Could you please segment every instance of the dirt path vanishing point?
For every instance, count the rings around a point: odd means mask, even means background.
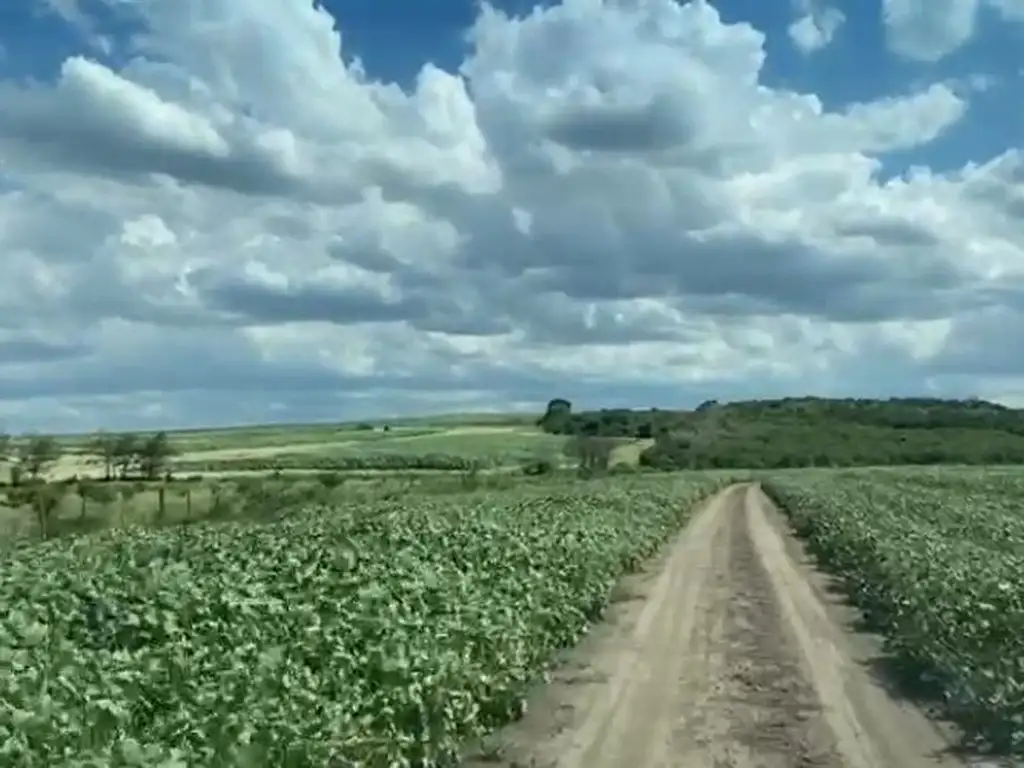
[[[844,629],[850,611],[826,594],[824,577],[810,569],[780,515],[756,485],[731,487],[703,505],[653,573],[633,577],[626,596],[554,673],[553,680],[528,702],[528,715],[496,737],[466,763],[470,766],[556,768],[914,768],[998,764],[953,756],[949,732],[934,724],[913,706],[891,697],[863,662],[877,642]]]

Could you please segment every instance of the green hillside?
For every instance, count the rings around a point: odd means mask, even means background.
[[[917,464],[1024,464],[1024,411],[977,399],[947,400],[930,398],[840,399],[806,397],[721,403],[709,401],[693,410],[625,409],[574,412],[566,400],[552,400],[539,424],[551,433],[601,437],[632,437],[653,439],[655,444],[642,454],[642,463],[659,468],[837,466]]]

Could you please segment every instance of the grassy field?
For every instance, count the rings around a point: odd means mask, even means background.
[[[429,496],[484,488],[503,489],[531,483],[531,479],[509,473],[475,476],[458,473],[384,472],[341,473],[308,471],[282,474],[265,472],[218,474],[145,487],[135,482],[95,483],[83,497],[75,485],[66,487],[48,521],[49,534],[55,538],[110,530],[171,526],[214,520],[226,521],[271,519],[309,505],[328,505],[340,502],[370,503],[382,499]],[[7,492],[0,488],[0,550],[39,540],[41,532],[37,514],[29,504],[13,506],[7,498]],[[569,483],[569,478],[558,478],[557,483]]]
[[[419,431],[433,431],[470,426],[519,428],[535,426],[536,415],[494,414],[477,414],[445,414],[429,416],[333,423],[260,425],[173,431],[169,433],[176,445],[187,451],[266,445],[293,444],[312,442],[333,442],[372,432],[363,428],[370,425],[375,432],[382,432],[386,425],[391,432],[408,433]],[[59,437],[61,443],[71,448],[81,448],[89,444],[91,435],[65,435]],[[143,436],[151,433],[141,432]]]
[[[408,419],[386,423],[270,426],[174,432],[168,436],[175,455],[171,467],[186,473],[222,474],[233,471],[246,472],[282,469],[293,471],[320,471],[326,469],[462,469],[472,461],[491,468],[513,467],[538,458],[566,462],[562,452],[566,438],[543,433],[526,417],[486,414]],[[87,436],[60,438],[65,453],[47,472],[48,479],[57,480],[72,477],[99,477],[104,472],[101,460],[90,454]],[[627,451],[618,461],[635,463],[637,454]],[[417,467],[416,458],[435,457],[433,461]],[[398,457],[409,457],[409,466],[403,467]],[[460,461],[438,463],[437,456]]]
[[[111,500],[82,499],[76,487],[68,488],[52,517],[54,530],[77,532],[129,525],[208,518],[211,508],[242,504],[234,485],[283,473],[296,482],[318,483],[318,475],[343,473],[349,488],[429,486],[442,489],[463,486],[463,477],[411,479],[414,475],[484,473],[516,474],[528,463],[544,460],[556,466],[571,466],[573,460],[563,454],[566,438],[543,433],[527,417],[482,415],[466,416],[454,415],[392,422],[371,424],[339,424],[268,426],[174,432],[169,435],[174,455],[170,467],[177,478],[192,477],[191,484],[176,483],[165,492],[162,507],[155,487],[135,489],[132,482],[110,486]],[[102,459],[90,453],[86,437],[60,438],[64,454],[46,471],[46,479],[56,483],[74,478],[99,479],[105,474]],[[0,489],[0,539],[38,535],[41,526],[28,507],[8,503]],[[624,439],[612,458],[612,464],[636,464],[643,443]],[[7,475],[8,467],[0,467],[0,475]]]

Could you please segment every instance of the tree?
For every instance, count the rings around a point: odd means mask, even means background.
[[[16,507],[30,506],[36,518],[41,538],[48,538],[50,534],[51,520],[53,512],[57,509],[67,490],[67,485],[63,483],[34,483],[27,486],[21,486],[8,492],[8,503]]]
[[[126,526],[128,520],[127,515],[129,502],[137,495],[139,490],[136,484],[118,484],[117,495],[119,499],[119,526]]]
[[[113,453],[114,464],[121,479],[126,479],[130,470],[136,465],[140,446],[138,436],[130,433],[124,433],[114,438]]]
[[[77,492],[80,498],[80,520],[86,517],[89,502],[94,502],[100,505],[110,505],[117,495],[110,485],[85,478],[79,478],[76,484]]]
[[[577,460],[580,473],[589,476],[604,473],[608,469],[613,451],[617,443],[616,439],[591,436],[576,436],[567,440],[564,449],[566,455]]]
[[[537,423],[547,433],[561,434],[567,432],[570,425],[572,410],[571,402],[562,398],[556,398],[549,401],[545,413]]]
[[[33,481],[39,480],[41,476],[61,455],[61,447],[54,437],[48,436],[32,436],[23,447],[21,461],[23,468]]]
[[[146,480],[155,480],[165,470],[168,460],[174,453],[166,432],[161,431],[141,442],[136,449],[139,466]]]
[[[109,482],[113,477],[115,464],[117,457],[117,437],[101,430],[93,436],[89,444],[89,450],[95,455],[100,457],[104,465],[104,479]]]
[[[641,453],[640,465],[666,469],[671,468],[680,469],[684,468],[695,469],[705,466],[713,466],[715,462],[713,458],[716,443],[727,435],[724,426],[724,410],[714,405],[714,401],[706,401],[686,423],[676,425],[672,431],[658,432],[655,436],[655,445]]]
[[[11,457],[11,438],[9,434],[0,431],[0,464],[9,464]],[[10,480],[13,485],[13,469],[12,467]]]

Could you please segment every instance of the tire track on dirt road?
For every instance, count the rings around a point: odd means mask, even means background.
[[[814,574],[795,557],[793,544],[779,514],[755,484],[727,488],[702,506],[653,572],[626,581],[636,599],[620,602],[554,673],[552,681],[529,701],[528,715],[493,738],[483,753],[469,759],[465,765],[546,768],[945,768],[969,764],[952,754],[950,740],[916,708],[891,698],[865,668],[839,617],[812,582]]]

